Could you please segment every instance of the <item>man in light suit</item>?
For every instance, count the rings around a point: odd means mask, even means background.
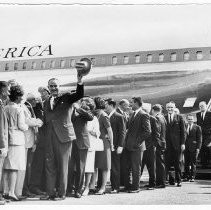
[[[82,75],[78,74],[77,88],[75,93],[69,93],[69,92],[62,94],[60,92],[60,84],[58,79],[53,78],[48,81],[48,88],[51,94],[50,98],[44,102],[44,124],[46,127],[46,178],[47,182],[46,185],[46,189],[48,196],[43,197],[40,199],[47,200],[47,199],[54,200],[63,200],[67,197],[65,197],[67,185],[68,169],[68,164],[70,156],[71,150],[71,145],[72,140],[76,139],[75,133],[73,127],[71,120],[72,112],[72,104],[80,99],[84,96],[84,89],[82,81]],[[58,188],[58,195],[57,197],[55,190],[57,182]]]
[[[207,107],[206,102],[202,101],[199,104],[200,113],[199,111],[196,115],[197,119],[197,125],[201,126],[202,132],[202,146],[200,152],[201,164],[203,168],[207,168],[208,165],[211,158],[211,112],[209,111],[207,111]]]
[[[166,131],[166,143],[167,147],[166,152],[166,168],[168,173],[169,171],[171,166],[173,165],[175,169],[175,176],[178,188],[179,187],[181,187],[181,154],[185,149],[185,123],[181,115],[176,114],[174,111],[175,107],[175,103],[171,101],[171,102],[167,103],[166,106],[167,112],[168,112],[165,118],[167,122]],[[175,184],[175,180],[171,173],[169,175],[169,182],[170,186]]]
[[[0,81],[0,185],[1,185],[1,183],[3,168],[4,160],[7,155],[8,147],[8,124],[7,119],[4,108],[4,102],[8,99],[9,93],[9,89],[6,81]],[[0,205],[4,205],[5,203],[5,201],[1,194],[0,195]],[[0,186],[0,188],[3,187],[1,186]]]
[[[202,134],[201,127],[195,124],[194,123],[194,118],[192,114],[188,114],[187,117],[188,125],[187,123],[186,129],[187,135],[185,145],[185,150],[184,154],[185,160],[185,171],[184,176],[186,181],[190,181],[193,182],[195,178],[196,172],[196,163],[197,157],[199,153],[201,147],[202,141]],[[191,170],[190,168],[191,166]]]
[[[126,124],[125,124],[123,115],[117,113],[116,109],[116,102],[112,99],[110,98],[106,100],[106,102],[105,107],[107,112],[109,115],[111,125],[113,133],[113,139],[114,151],[112,151],[111,156],[111,175],[110,177],[111,181],[111,185],[112,189],[110,193],[117,193],[119,192],[120,184],[120,160],[123,149],[126,132]]]
[[[125,148],[123,152],[123,159],[125,163],[124,172],[124,182],[125,190],[130,192],[132,193],[139,192],[140,173],[141,159],[143,157],[143,153],[145,149],[145,140],[151,135],[151,131],[150,120],[149,114],[145,113],[142,109],[142,102],[143,104],[141,97],[135,97],[131,99],[133,100],[132,105],[133,110],[135,110],[129,122],[125,140]],[[132,169],[132,185],[130,185],[130,169]]]

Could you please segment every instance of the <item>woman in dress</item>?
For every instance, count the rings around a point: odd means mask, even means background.
[[[95,155],[95,148],[93,144],[92,146],[92,142],[94,143],[95,140],[99,140],[100,133],[99,126],[99,122],[96,116],[93,117],[95,118],[91,121],[89,121],[88,120],[87,127],[89,134],[90,147],[88,151],[85,169],[85,184],[84,190],[82,195],[84,196],[88,195],[91,178],[94,173]],[[88,97],[86,97],[81,100],[81,105],[84,109],[89,110],[92,112],[94,111],[95,105],[94,100]]]
[[[24,93],[22,87],[18,85],[16,85],[11,87],[10,92],[10,97],[9,95],[10,100],[9,104],[5,107],[6,115],[8,120],[9,134],[8,145],[8,154],[6,158],[5,157],[4,168],[4,194],[8,194],[7,197],[8,198],[14,201],[18,201],[19,200],[17,196],[15,194],[15,187],[17,183],[17,180],[18,170],[25,170],[26,168],[25,142],[25,138],[24,131],[28,130],[28,126],[25,122],[25,118],[24,111],[21,107],[20,105],[23,98]],[[8,176],[8,182],[6,181]],[[7,185],[8,183],[8,187],[7,189]]]
[[[105,101],[100,97],[95,97],[94,99],[96,107],[96,115],[99,121],[100,129],[100,137],[103,141],[104,146],[104,150],[102,151],[96,151],[95,164],[95,168],[99,169],[98,170],[98,179],[97,188],[100,190],[95,194],[101,195],[105,193],[107,180],[108,174],[111,168],[111,150],[113,150],[113,134],[112,130],[108,116],[104,111],[105,105]]]

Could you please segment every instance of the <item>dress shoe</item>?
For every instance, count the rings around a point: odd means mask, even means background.
[[[55,197],[51,200],[58,201],[65,200],[66,198],[66,196],[62,195],[64,196]]]
[[[175,182],[169,182],[169,185],[175,185]]]
[[[177,187],[181,187],[182,186],[181,182],[178,182],[177,185]]]
[[[4,199],[8,199],[9,195],[10,194],[2,194],[2,196]]]
[[[99,190],[96,189],[89,189],[89,194],[94,194]]]
[[[119,190],[115,189],[113,189],[109,192],[112,194],[116,194],[119,193]]]
[[[9,195],[8,194],[8,199],[12,201],[20,201],[17,197]]]
[[[38,188],[33,188],[29,191],[32,191],[30,192],[36,195],[46,195],[46,193],[42,191]]]
[[[46,196],[42,196],[41,195],[40,200],[54,200],[55,196],[44,195]]]
[[[129,192],[131,190],[129,188],[125,187],[119,191],[124,192]]]
[[[140,189],[133,189],[128,191],[130,192],[128,193],[139,193],[140,191]]]
[[[81,198],[82,195],[80,194],[82,193],[76,192],[75,194],[75,198]]]
[[[101,195],[105,194],[105,188],[104,190],[103,189],[99,190],[99,191],[94,194],[96,195]]]
[[[190,181],[191,182],[195,182],[195,179],[191,178]]]
[[[163,185],[158,185],[155,187],[159,189],[160,188],[165,188],[167,186]]]
[[[27,198],[27,196],[20,195],[22,196],[18,196],[18,198],[21,202],[21,200],[26,200]]]
[[[144,188],[148,188],[149,186],[149,184],[145,185],[144,184]]]
[[[35,196],[36,195],[28,191],[25,192],[23,192],[22,195],[30,198],[34,198]]]
[[[89,189],[85,189],[82,194],[82,196],[87,196],[89,193]]]

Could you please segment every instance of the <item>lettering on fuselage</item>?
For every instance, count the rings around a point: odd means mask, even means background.
[[[14,47],[6,49],[0,49],[0,58],[10,59],[13,58],[20,58],[27,57],[42,56],[53,55],[52,53],[52,49],[51,45],[45,46],[40,45],[37,45],[33,46],[29,46],[31,47],[25,46],[21,48]]]

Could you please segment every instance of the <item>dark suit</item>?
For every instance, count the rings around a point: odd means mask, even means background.
[[[143,146],[145,143],[144,141],[151,135],[150,116],[143,111],[141,109],[134,117],[134,113],[132,116],[129,122],[128,128],[125,140],[125,148],[123,152],[123,156],[125,164],[124,171],[124,184],[126,189],[130,188],[129,180],[130,174],[130,169],[132,169],[132,184],[131,189],[136,191],[139,187],[139,179],[141,160],[141,156],[143,153]]]
[[[68,176],[68,182],[76,184],[75,185],[75,192],[82,193],[83,182],[84,178],[86,161],[87,157],[88,148],[90,147],[89,137],[89,133],[87,129],[87,121],[92,121],[94,116],[93,115],[90,111],[87,111],[81,108],[79,109],[74,111],[72,115],[72,121],[76,136],[76,140],[73,141],[72,151],[70,164],[70,168],[74,168],[74,164],[76,166],[76,170],[75,177],[71,171],[69,169],[70,173]],[[71,179],[75,179],[75,183],[73,180]]]
[[[117,151],[116,151],[118,147],[123,147],[126,133],[126,126],[125,124],[123,115],[120,114],[115,111],[110,118],[110,121],[113,133],[113,139],[114,151],[112,151],[111,156],[111,185],[113,189],[119,190],[120,184],[120,162],[121,154],[117,154]]]
[[[185,178],[192,179],[192,178],[194,179],[195,178],[196,170],[196,163],[197,157],[196,150],[198,149],[200,150],[202,142],[202,134],[201,127],[197,125],[193,124],[192,127],[189,132],[187,130],[187,134],[185,146],[185,151],[184,155],[185,159]],[[186,126],[186,130],[187,128],[189,126]],[[190,166],[191,168],[191,169],[189,168]]]
[[[180,183],[181,181],[181,145],[184,144],[185,144],[185,124],[183,119],[181,115],[174,114],[173,121],[171,122],[169,122],[168,115],[165,116],[167,122],[166,131],[166,143],[167,147],[166,152],[166,166],[167,172],[169,171],[171,166],[173,165],[175,169],[175,174],[176,182]],[[174,178],[173,178],[172,174],[169,174],[169,182],[174,182]]]
[[[71,141],[76,138],[71,120],[72,110],[72,104],[80,99],[84,96],[84,89],[83,85],[77,85],[76,93],[66,93],[58,97],[55,103],[53,111],[50,106],[50,102],[51,98],[50,98],[44,102],[44,124],[46,127],[46,171],[47,189],[47,193],[51,196],[55,195],[56,180],[58,183],[58,196],[64,196],[66,192],[67,184],[68,167],[68,163],[71,151]]]
[[[142,174],[145,164],[146,164],[148,170],[149,176],[149,186],[151,187],[155,187],[155,146],[156,144],[159,140],[160,133],[159,132],[159,125],[156,118],[152,116],[150,116],[150,123],[152,132],[150,136],[145,140],[146,150],[144,151],[142,164],[141,165],[141,174]]]
[[[123,167],[124,169],[124,164],[125,164],[123,159],[123,155],[121,155],[120,158],[120,185],[123,186],[124,186],[124,171]],[[124,118],[124,121],[126,129],[127,129],[129,120],[129,115],[121,110],[120,109],[119,107],[116,109],[117,113],[121,114]]]
[[[157,142],[155,142],[156,152],[156,184],[157,186],[161,185],[165,185],[166,176],[165,161],[164,155],[166,147],[166,121],[163,115],[162,114],[158,114],[155,116],[159,125],[159,137]]]
[[[203,167],[207,165],[208,165],[209,162],[211,157],[211,149],[210,145],[208,148],[208,146],[211,142],[211,112],[207,111],[205,115],[204,119],[202,119],[201,114],[201,112],[200,112],[196,114],[197,120],[197,125],[201,126],[202,132],[202,145],[200,153],[201,163]]]
[[[45,182],[46,182],[45,163],[45,153],[46,143],[45,134],[46,126],[43,125],[43,126],[38,129],[38,133],[37,140],[36,149],[34,153],[32,164],[30,183],[29,188],[32,193],[35,192],[36,192],[37,189],[40,189],[44,191],[46,190]],[[40,103],[39,103],[33,108],[36,118],[43,120],[43,105]]]

